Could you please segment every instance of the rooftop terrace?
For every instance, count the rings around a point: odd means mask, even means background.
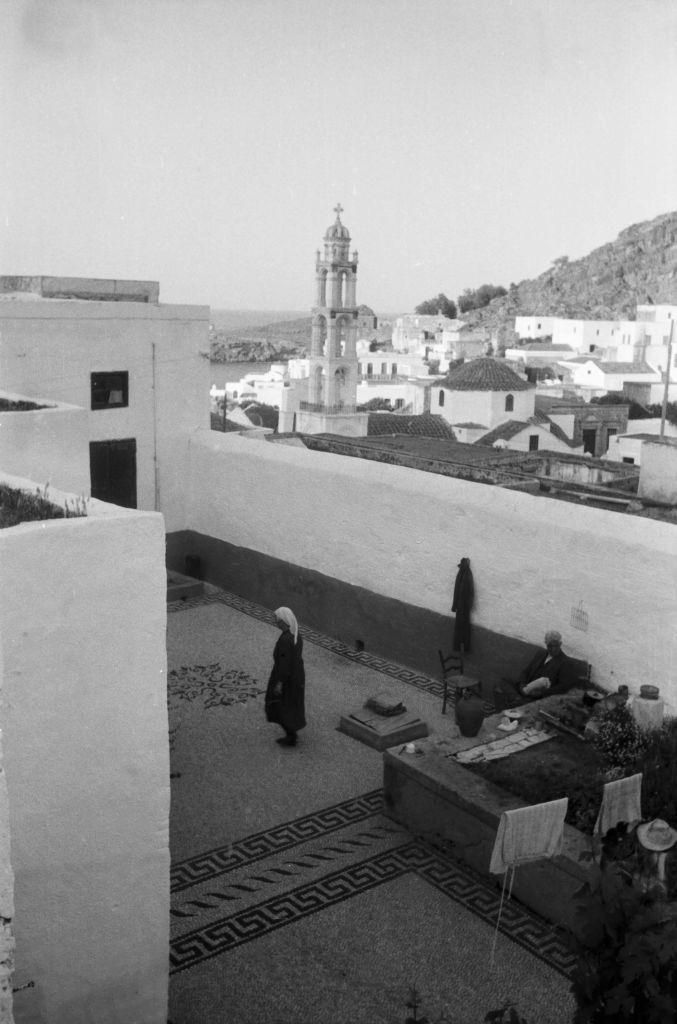
[[[501,892],[444,851],[413,835],[382,813],[382,754],[335,730],[341,715],[378,690],[400,698],[440,736],[457,732],[452,716],[442,716],[438,681],[301,627],[305,642],[307,726],[294,750],[276,745],[277,728],[265,723],[262,701],[277,632],[270,611],[210,586],[205,597],[169,605],[168,640],[172,792],[171,836],[172,876],[170,1015],[171,1024],[319,1024],[392,1024],[406,1020],[409,986],[416,985],[422,995],[421,1015],[473,1024],[510,998],[538,1024],[569,1024],[574,1009],[567,979],[572,960],[555,929],[513,900],[499,932],[494,965],[489,961]]]

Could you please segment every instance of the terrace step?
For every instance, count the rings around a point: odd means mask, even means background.
[[[167,576],[167,602],[169,603],[189,598],[201,596],[204,592],[204,585],[202,581],[189,576],[184,575],[174,571],[168,571]]]

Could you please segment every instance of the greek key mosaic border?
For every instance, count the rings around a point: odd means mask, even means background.
[[[490,888],[470,871],[439,851],[420,841],[412,841],[348,866],[201,927],[176,937],[170,944],[170,973],[175,974],[198,965],[205,961],[339,903],[412,872],[493,926],[496,922],[500,900],[499,892]],[[566,945],[552,927],[537,919],[514,901],[504,904],[500,927],[500,932],[567,978],[575,960]]]
[[[178,893],[202,882],[216,878],[231,871],[253,864],[271,855],[290,850],[299,845],[335,832],[347,826],[367,819],[382,812],[383,806],[383,791],[377,789],[261,832],[249,836],[241,840],[174,864],[171,869],[171,892]]]
[[[301,631],[305,641],[328,650],[342,657],[375,670],[441,699],[443,695],[443,688],[441,680],[416,672],[364,651],[357,651],[340,641],[300,624]],[[168,604],[168,612],[179,611],[208,604],[221,603],[252,617],[272,625],[274,624],[273,612],[266,608],[234,594],[214,588],[209,590],[199,597],[186,599]],[[484,701],[485,714],[492,714],[495,706],[489,701]],[[448,705],[453,706],[456,695],[451,687],[448,696]]]

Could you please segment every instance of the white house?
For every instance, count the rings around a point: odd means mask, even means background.
[[[661,422],[660,418],[630,420],[628,431],[609,438],[609,446],[606,458],[612,460],[642,465],[642,452],[646,443],[660,442],[660,436]],[[677,426],[667,422],[663,425],[664,437],[677,440]]]
[[[453,330],[456,325],[455,321],[448,317],[441,315],[406,314],[396,319],[392,334],[392,346],[396,351],[413,352],[424,352],[426,346],[431,346],[437,338],[441,343],[441,333],[446,330]]]
[[[606,362],[580,357],[572,360],[562,360],[558,363],[567,371],[572,384],[590,395],[602,395],[612,391],[623,391],[626,384],[661,384],[662,374],[646,363]]]
[[[558,318],[553,316],[539,315],[533,316],[519,316],[515,317],[515,331],[521,339],[534,339],[548,336],[552,336],[554,323]]]
[[[86,410],[82,440],[90,466],[92,496],[122,506],[163,512],[171,525],[180,526],[184,498],[188,434],[196,428],[209,425],[209,308],[205,306],[165,305],[158,302],[159,286],[154,282],[35,277],[31,278],[0,278],[0,379],[4,388]],[[69,486],[70,482],[57,475],[51,481],[54,486]]]
[[[545,422],[541,422],[535,418],[528,422],[513,420],[507,421],[485,434],[479,439],[478,443],[491,446],[524,452],[544,450],[556,452],[565,452],[569,454],[582,452],[582,447],[578,447],[568,441],[562,431]]]
[[[583,355],[585,354],[603,352],[607,346],[613,344],[619,326],[618,321],[611,321],[576,319],[555,318],[553,323],[552,340],[554,347],[566,345]]]

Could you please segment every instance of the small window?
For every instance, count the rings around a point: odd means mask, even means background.
[[[623,457],[622,462],[628,464],[634,464],[636,460],[632,457]]]
[[[395,402],[395,407],[396,409],[400,409],[404,407],[404,399],[402,398],[397,398]]]
[[[514,397],[512,394],[508,394],[505,399],[505,411],[509,412],[514,410]]]
[[[529,435],[529,451],[534,451],[538,450],[539,446],[539,435]]]
[[[445,395],[444,390],[439,390],[438,404],[440,407],[444,406],[445,400]]]
[[[373,364],[368,362],[367,367],[367,376],[372,376],[373,374]]]
[[[116,372],[91,373],[91,409],[95,410],[124,407],[128,406],[128,371],[118,371]]]
[[[391,367],[391,374],[394,378],[397,374],[397,364],[392,364]]]
[[[386,376],[387,374],[387,363],[382,363],[381,366],[381,375]]]

